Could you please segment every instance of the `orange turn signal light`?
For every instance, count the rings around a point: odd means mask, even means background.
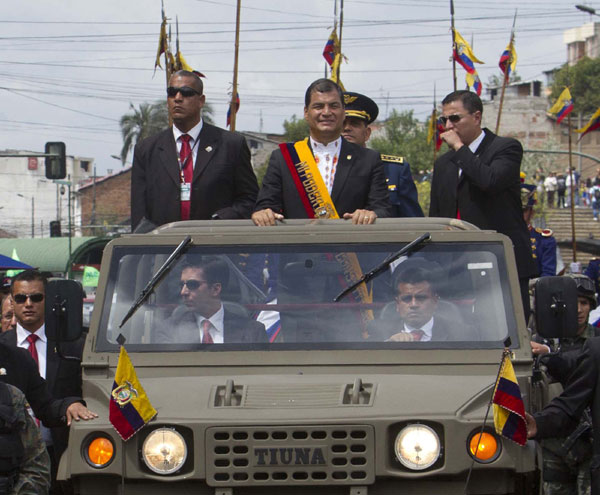
[[[499,445],[497,439],[493,434],[487,432],[479,433],[473,433],[469,442],[469,449],[471,457],[474,457],[476,461],[485,462],[489,462],[495,459],[499,453]]]
[[[90,463],[95,467],[104,467],[113,459],[114,453],[114,445],[108,438],[102,437],[97,437],[89,443],[87,450],[87,457]]]

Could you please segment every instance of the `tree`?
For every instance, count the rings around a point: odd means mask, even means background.
[[[495,74],[488,77],[488,86],[493,87],[502,87],[504,75],[499,75]],[[508,84],[516,83],[521,81],[522,79],[517,73],[516,71],[510,73]]]
[[[590,115],[595,112],[600,105],[600,59],[592,59],[585,57],[580,60],[575,65],[570,67],[566,64],[555,73],[550,96],[550,105],[552,105],[567,85],[570,89],[573,100],[575,114],[581,112]]]
[[[433,145],[427,143],[427,126],[416,119],[413,115],[413,110],[398,112],[394,109],[391,114],[384,124],[384,136],[371,138],[369,142],[370,147],[384,154],[398,155],[405,157],[410,164],[413,174],[421,170],[425,171],[433,167]]]
[[[168,112],[166,102],[159,101],[152,104],[148,103],[141,103],[137,109],[131,102],[130,107],[131,113],[126,114],[121,117],[120,122],[121,131],[123,139],[123,146],[120,154],[123,166],[125,163],[128,155],[131,149],[137,142],[155,134],[168,127]],[[212,124],[213,122],[212,116],[213,112],[212,107],[206,102],[202,110],[202,117],[205,122]]]
[[[284,137],[287,142],[294,142],[299,141],[309,136],[309,130],[308,123],[303,119],[305,118],[298,119],[294,113],[289,121],[285,120],[283,124],[284,130]]]

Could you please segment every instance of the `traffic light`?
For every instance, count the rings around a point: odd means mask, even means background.
[[[62,236],[61,229],[61,225],[60,221],[50,221],[50,237],[60,237]]]
[[[64,142],[47,142],[45,145],[45,154],[51,154],[56,156],[45,157],[45,174],[46,178],[54,180],[58,179],[62,179],[66,177],[66,147]]]

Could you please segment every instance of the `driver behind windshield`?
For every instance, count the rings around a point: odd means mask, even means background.
[[[183,303],[175,309],[163,328],[159,330],[156,340],[159,343],[187,343],[200,344],[245,343],[267,342],[267,336],[264,325],[248,317],[243,307],[235,304],[222,304],[221,295],[226,286],[229,276],[229,269],[224,261],[215,258],[206,260],[189,262],[182,270],[180,281],[180,296]]]
[[[394,342],[400,342],[462,340],[465,336],[458,336],[456,330],[457,326],[456,315],[451,314],[457,310],[451,303],[441,301],[436,288],[436,280],[439,280],[439,264],[420,259],[406,261],[400,264],[394,273],[395,305],[395,311],[384,311],[380,319],[372,322],[371,340],[382,340]]]

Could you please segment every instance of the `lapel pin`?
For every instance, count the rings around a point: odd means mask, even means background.
[[[208,146],[204,149],[208,152],[211,152],[213,150],[212,146]]]
[[[352,155],[347,155],[346,159],[349,160],[353,159],[352,158]]]
[[[6,369],[4,368],[0,368],[0,375],[4,376],[7,375]]]

